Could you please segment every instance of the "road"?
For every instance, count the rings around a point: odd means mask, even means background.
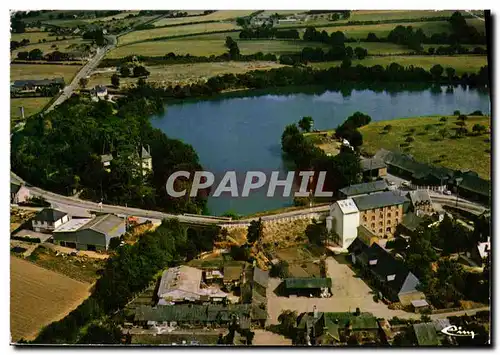
[[[53,103],[47,108],[45,112],[49,112],[62,103],[71,96],[74,91],[79,85],[80,79],[89,76],[95,68],[108,52],[116,46],[117,42],[116,36],[111,35],[106,37],[108,44],[107,46],[98,48],[96,53],[82,68],[75,76],[70,84],[66,85],[64,89]]]
[[[482,18],[476,15],[469,10],[465,10],[466,12],[478,19],[484,22],[485,21],[484,18]]]

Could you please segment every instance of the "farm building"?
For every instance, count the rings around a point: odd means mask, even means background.
[[[175,268],[171,268],[163,272],[158,291],[159,305],[165,305],[171,303],[200,302],[221,302],[227,299],[227,294],[215,287],[206,287],[202,288],[202,270],[184,265]]]
[[[372,158],[367,159],[363,159],[360,161],[363,174],[363,178],[370,180],[379,178],[387,175],[387,166],[382,159]]]
[[[61,76],[60,78],[49,79],[33,80],[16,80],[11,83],[11,92],[34,92],[40,89],[48,87],[57,87],[61,89],[63,88],[65,84],[64,80]]]
[[[357,236],[357,228],[360,222],[360,216],[359,211],[353,200],[353,199],[340,200],[331,205],[330,210],[331,223],[329,224],[327,219],[327,229],[335,232],[336,241],[334,240],[338,245],[344,248],[347,248]]]
[[[454,182],[454,186],[457,186],[459,196],[462,197],[471,199],[482,203],[489,204],[491,199],[491,182],[487,180],[481,178],[476,174],[472,172],[466,172],[457,177]]]
[[[311,296],[318,297],[323,294],[329,293],[329,291],[332,285],[332,280],[329,278],[320,278],[306,277],[304,278],[286,278],[283,283],[284,285],[284,291],[289,295],[293,294],[307,297]]]
[[[356,258],[356,264],[360,265],[363,270],[364,276],[370,278],[386,298],[392,302],[400,302],[404,305],[410,305],[413,300],[425,299],[425,295],[416,289],[420,282],[417,277],[411,272],[407,268],[402,261],[396,259],[379,245],[374,243],[362,252]]]
[[[138,306],[135,311],[134,323],[140,325],[182,327],[191,327],[195,326],[212,327],[217,328],[222,326],[225,327],[236,321],[244,329],[249,329],[251,323],[260,324],[264,320],[259,312],[254,312],[254,307],[248,304],[240,304],[227,306],[217,305],[174,305],[158,306],[154,307],[143,305]]]
[[[55,229],[53,234],[54,242],[60,245],[81,250],[107,250],[111,239],[118,238],[125,233],[125,220],[117,216],[110,214],[105,214],[91,219],[74,219],[62,225]]]
[[[97,85],[91,90],[91,94],[98,99],[104,99],[108,94],[107,87],[103,85]]]
[[[35,232],[46,232],[50,233],[65,223],[69,221],[71,217],[65,212],[50,208],[45,208],[37,214],[32,220],[32,227]]]
[[[378,181],[363,183],[359,184],[351,185],[339,190],[339,196],[341,199],[352,198],[358,196],[366,195],[375,193],[380,192],[387,191],[388,187],[387,183],[383,180],[378,180]]]
[[[376,317],[370,313],[330,312],[317,312],[315,309],[314,312],[302,313],[297,319],[297,333],[301,343],[315,345],[332,345],[342,343],[346,343],[350,337],[353,336],[359,337],[363,344],[373,343],[379,338],[379,328]]]

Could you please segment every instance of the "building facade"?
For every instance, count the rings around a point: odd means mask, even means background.
[[[330,206],[330,216],[332,217],[330,229],[334,232],[333,241],[334,242],[343,248],[348,248],[357,236],[357,228],[360,222],[360,213],[353,200],[354,199],[346,199],[344,200],[340,200]]]
[[[48,233],[53,232],[57,228],[65,223],[69,221],[70,217],[67,213],[57,210],[50,208],[45,208],[35,216],[32,220],[32,227],[35,232],[44,232]]]

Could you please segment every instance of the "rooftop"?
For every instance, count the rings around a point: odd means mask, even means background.
[[[113,160],[113,156],[110,154],[104,154],[106,155],[101,155],[101,161],[102,163],[109,162]]]
[[[54,230],[54,233],[67,232],[73,232],[78,230],[86,224],[92,220],[89,218],[83,218],[81,219],[72,219],[58,227]]]
[[[343,214],[349,214],[359,212],[357,207],[353,200],[354,199],[349,198],[348,199],[340,200],[339,200],[336,202],[340,208]]]
[[[253,279],[255,283],[256,283],[266,288],[268,284],[269,272],[267,271],[265,271],[257,267],[254,267]]]
[[[411,212],[407,213],[403,217],[401,224],[410,231],[413,232],[422,224],[423,220],[422,218],[417,216],[415,213]]]
[[[183,265],[175,268],[171,268],[163,272],[157,294],[159,298],[178,300],[189,298],[199,299],[200,284],[202,279],[202,270]]]
[[[122,227],[124,223],[124,219],[112,214],[105,214],[96,217],[89,222],[85,227],[87,229],[91,229],[98,232],[105,234],[112,234],[117,231],[121,227]]]
[[[388,191],[384,192],[381,192],[368,195],[354,197],[353,199],[359,211],[363,211],[368,210],[390,206],[403,204],[408,201],[406,197],[400,195],[392,191]]]
[[[332,286],[332,282],[330,278],[315,278],[309,277],[311,278],[285,278],[285,287],[288,289],[303,289],[324,288],[329,288]]]
[[[54,222],[62,218],[67,215],[67,213],[51,208],[45,208],[37,214],[34,218],[34,220],[38,221],[42,221]]]
[[[367,159],[362,159],[360,163],[361,163],[361,167],[363,171],[369,171],[375,169],[377,169],[386,168],[387,166],[382,159],[376,158],[369,158]]]
[[[234,266],[225,266],[223,270],[224,277],[224,281],[230,281],[239,280],[243,271],[244,267],[243,265],[238,265]]]
[[[49,79],[44,79],[36,80],[37,79],[30,80],[16,80],[10,85],[14,87],[35,86],[46,86],[54,84],[64,84],[64,79],[61,77],[57,78]]]
[[[380,180],[372,182],[364,183],[353,185],[340,189],[341,193],[348,197],[350,196],[354,196],[368,194],[376,192],[384,191],[388,189],[387,183],[383,180]]]
[[[415,190],[409,192],[409,197],[413,205],[416,206],[420,204],[428,203],[432,203],[428,190]]]
[[[423,346],[436,346],[440,344],[438,339],[436,330],[433,323],[429,322],[430,323],[425,323],[413,324],[413,328],[416,336],[418,345]]]

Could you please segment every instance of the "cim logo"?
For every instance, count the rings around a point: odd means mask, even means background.
[[[447,335],[453,336],[456,337],[471,337],[473,340],[475,335],[474,331],[469,331],[463,330],[461,326],[458,327],[454,325],[451,325],[447,327],[442,329],[441,332]]]

